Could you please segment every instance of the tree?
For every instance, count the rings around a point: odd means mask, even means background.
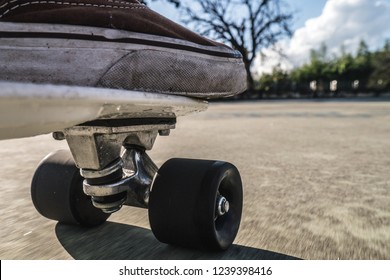
[[[367,88],[368,81],[371,74],[373,70],[372,65],[372,55],[370,51],[369,50],[368,46],[364,40],[361,40],[357,51],[357,54],[354,60],[352,72],[353,80],[359,81],[359,90],[364,92]]]
[[[369,88],[373,90],[378,91],[390,90],[390,45],[387,39],[383,48],[373,54],[372,63],[373,70],[369,78],[368,84]]]
[[[184,17],[183,22],[187,24],[192,24],[195,30],[204,36],[223,41],[242,53],[246,71],[247,73],[248,91],[253,92],[255,88],[254,78],[251,69],[252,64],[262,48],[272,47],[277,41],[286,36],[291,36],[290,23],[292,19],[292,13],[284,10],[282,0],[194,0],[190,1],[180,0],[163,0],[174,4],[182,10]]]
[[[260,85],[259,87],[260,91],[264,93],[269,97],[270,94],[273,94],[279,97],[286,93],[287,93],[288,96],[292,88],[291,85],[292,83],[288,72],[281,69],[280,65],[278,65],[273,68],[273,70],[271,74],[264,74],[260,77],[259,81]]]
[[[337,89],[341,92],[345,92],[366,93],[372,91],[378,93],[390,90],[390,40],[385,41],[383,48],[373,52],[371,52],[366,42],[362,39],[355,55],[348,52],[344,46],[340,46],[340,52],[331,58],[328,54],[327,48],[324,43],[317,49],[310,50],[310,61],[303,65],[294,69],[281,79],[275,77],[275,71],[271,74],[263,75],[259,81],[265,84],[261,89],[272,93],[273,89],[271,86],[275,78],[281,85],[281,80],[286,81],[290,80],[290,83],[295,86],[293,88],[303,93],[307,92],[311,82],[315,82],[319,91],[327,91],[331,90],[330,86],[333,81],[337,81]]]
[[[328,49],[325,43],[322,43],[318,50],[314,49],[310,49],[310,61],[302,66],[293,70],[291,74],[293,81],[299,83],[304,83],[308,84],[310,82],[314,80],[316,81],[320,81],[324,79],[329,77],[332,70],[333,65],[329,62],[328,57]]]

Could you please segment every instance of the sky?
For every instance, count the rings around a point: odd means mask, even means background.
[[[390,39],[390,0],[285,0],[288,6],[294,13],[294,18],[292,28],[294,31],[292,37],[281,41],[277,43],[277,47],[282,49],[285,58],[281,59],[281,57],[273,51],[269,49],[263,49],[262,51],[266,56],[265,60],[259,55],[256,60],[253,67],[253,71],[258,74],[266,72],[271,72],[274,66],[279,64],[282,68],[288,70],[308,62],[310,49],[319,49],[322,43],[326,44],[330,53],[335,55],[339,53],[342,46],[349,52],[355,52],[361,40],[365,40],[372,50],[377,49],[383,45],[386,39]],[[152,4],[151,8],[175,21],[180,21],[180,16],[174,8],[161,2]]]

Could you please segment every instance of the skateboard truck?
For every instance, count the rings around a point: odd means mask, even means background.
[[[120,160],[116,161],[115,164],[101,171],[94,171],[81,169],[81,175],[86,179],[84,182],[84,193],[92,197],[93,205],[98,208],[107,213],[112,213],[117,211],[121,208],[123,204],[136,207],[147,208],[148,204],[150,191],[154,177],[158,170],[158,168],[142,148],[134,147],[127,147]],[[110,177],[118,171],[124,174],[116,181],[112,181]],[[106,180],[110,180],[105,183],[96,182],[96,180]]]
[[[225,250],[231,245],[238,231],[242,209],[242,185],[240,176],[236,167],[229,163],[220,161],[184,159],[171,159],[158,168],[145,151],[151,150],[158,135],[169,135],[169,131],[175,128],[176,118],[133,119],[102,119],[68,128],[54,134],[56,139],[66,139],[73,157],[64,151],[56,152],[44,159],[35,173],[32,185],[32,197],[35,207],[42,215],[60,222],[78,224],[86,226],[95,226],[103,223],[111,213],[118,211],[124,205],[139,207],[148,209],[150,226],[157,239],[165,243],[211,250]]]
[[[153,180],[158,168],[144,151],[151,150],[158,135],[169,135],[169,130],[175,128],[176,119],[164,119],[162,120],[150,120],[150,124],[145,124],[144,119],[140,124],[132,121],[131,126],[118,126],[117,120],[112,123],[108,120],[103,123],[90,123],[65,130],[64,135],[68,142],[76,163],[80,168],[81,175],[85,178],[83,185],[84,193],[92,198],[93,205],[106,213],[112,213],[118,211],[124,204],[137,207],[148,208],[149,196]]]

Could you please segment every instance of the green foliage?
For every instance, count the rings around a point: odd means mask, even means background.
[[[309,63],[294,69],[288,73],[282,71],[279,66],[270,74],[265,74],[259,79],[260,89],[265,92],[273,90],[277,83],[279,90],[281,84],[290,86],[287,90],[303,92],[316,91],[332,91],[330,87],[331,81],[337,81],[336,91],[355,92],[367,92],[390,91],[390,40],[387,40],[382,48],[371,53],[366,42],[362,40],[355,55],[346,52],[344,47],[341,46],[340,55],[332,58],[330,58],[325,44],[322,44],[318,50],[311,50]],[[316,89],[310,88],[310,83],[315,81]]]
[[[268,93],[272,93],[278,95],[283,95],[283,93],[289,90],[291,83],[290,77],[288,72],[283,70],[279,66],[274,68],[272,73],[270,74],[265,74],[260,77],[259,81],[258,90],[265,93],[266,96]]]
[[[390,50],[388,42],[387,42],[382,50],[375,52],[372,56],[372,68],[373,70],[368,80],[368,86],[375,90],[390,90]]]

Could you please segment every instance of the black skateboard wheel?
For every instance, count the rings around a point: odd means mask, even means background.
[[[225,250],[233,243],[239,228],[241,218],[243,199],[242,183],[239,172],[235,166],[229,163],[220,161],[181,159],[171,159],[160,168],[155,178],[150,195],[149,206],[149,216],[151,228],[157,239],[164,243],[187,247],[211,250]],[[218,200],[222,195],[228,202],[228,211],[222,215],[218,215]]]
[[[31,195],[33,203],[37,211],[45,217],[67,224],[76,224],[89,227],[99,225],[105,222],[110,215],[103,212],[92,205],[91,198],[83,193],[83,178],[80,174],[79,170],[76,166],[70,152],[65,150],[60,150],[49,155],[40,163],[34,175],[31,186]]]

